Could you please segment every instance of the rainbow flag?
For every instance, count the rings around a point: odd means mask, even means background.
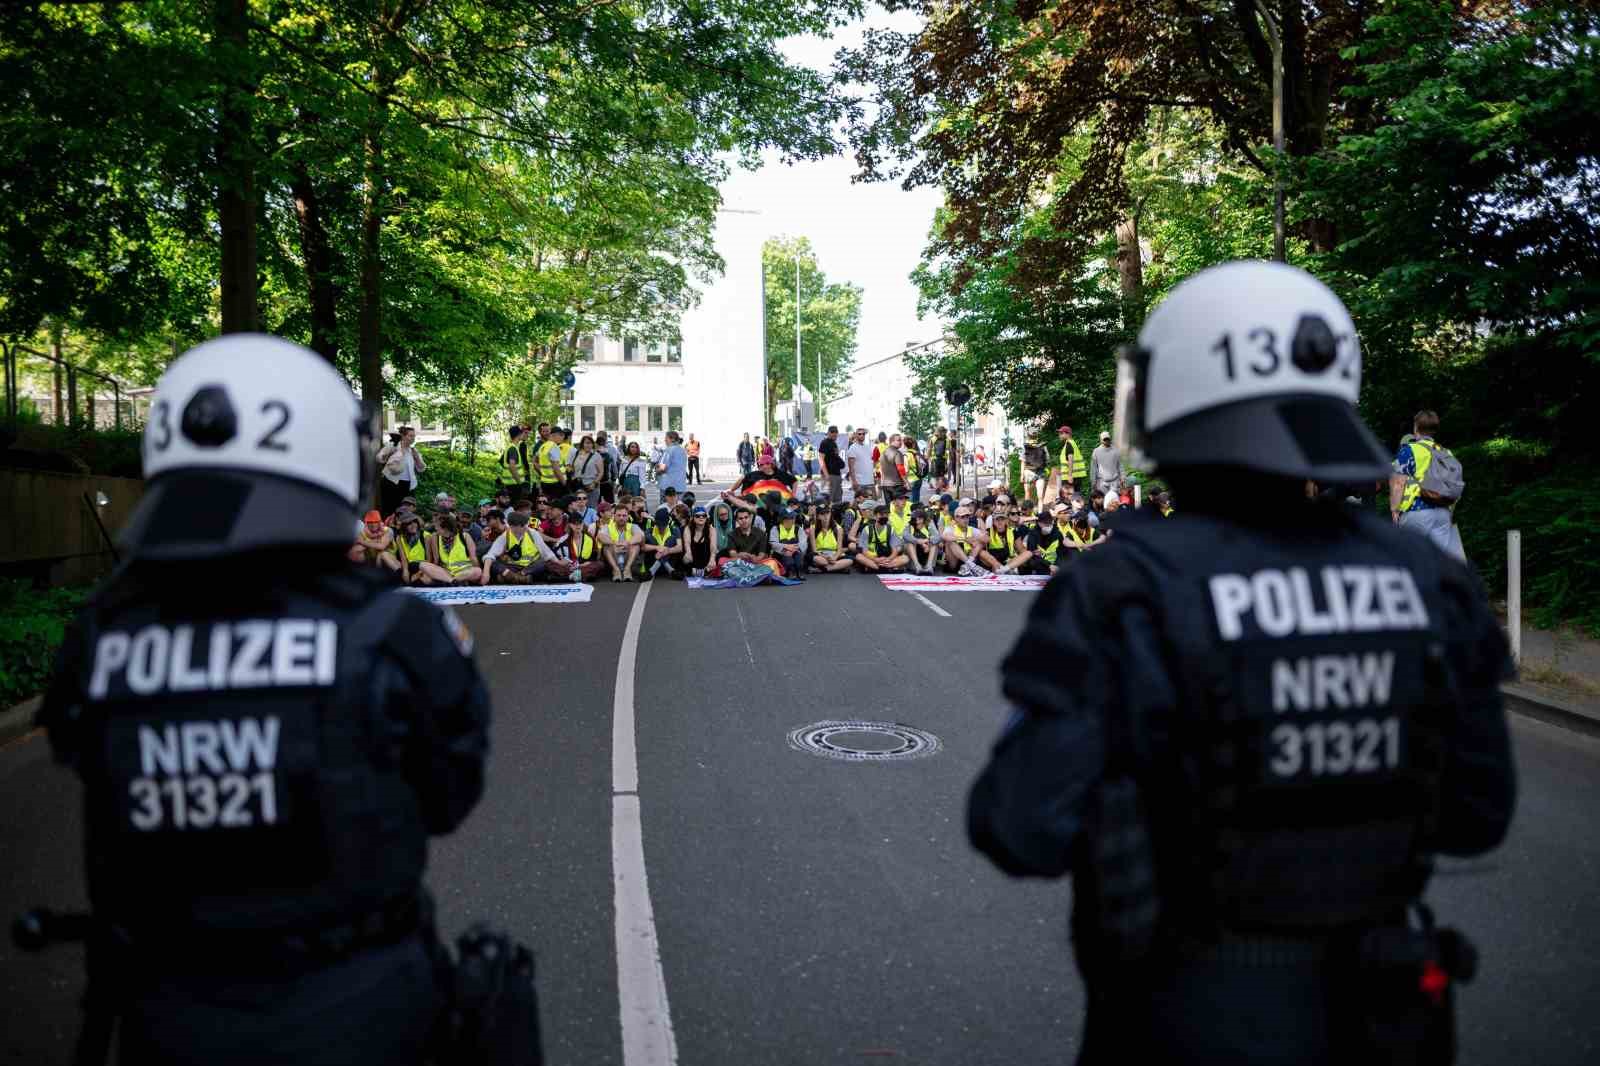
[[[783,501],[787,502],[793,498],[793,490],[778,478],[766,478],[757,473],[751,475],[737,485],[733,491],[738,496],[753,494],[759,499],[763,498],[767,492],[777,492]]]

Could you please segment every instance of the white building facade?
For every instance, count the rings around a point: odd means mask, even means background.
[[[702,444],[702,464],[732,465],[741,434],[762,432],[765,383],[761,248],[764,237],[755,218],[739,213],[724,213],[718,219],[716,245],[726,264],[726,272],[702,292],[700,303],[685,314],[680,324],[681,342],[668,345],[600,335],[582,338],[580,362],[574,367],[575,387],[563,396],[564,418],[579,436],[603,430],[639,443],[644,453],[669,430],[696,437]]]

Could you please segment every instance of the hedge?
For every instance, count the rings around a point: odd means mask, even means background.
[[[42,691],[49,680],[56,651],[64,636],[65,628],[89,592],[88,586],[34,589],[29,581],[0,579],[0,708],[8,707]]]

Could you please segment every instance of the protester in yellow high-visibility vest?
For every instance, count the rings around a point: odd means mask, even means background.
[[[534,463],[540,486],[540,493],[545,499],[554,500],[565,494],[568,477],[566,461],[570,453],[566,444],[566,431],[561,427],[552,427],[547,439],[538,446]]]
[[[1064,498],[1077,491],[1077,480],[1084,475],[1086,469],[1081,451],[1072,436],[1072,426],[1064,425],[1058,428],[1058,434],[1061,444],[1058,459],[1061,481],[1061,493]]]

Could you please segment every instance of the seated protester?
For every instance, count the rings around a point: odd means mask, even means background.
[[[981,499],[976,502],[974,509],[973,525],[986,532],[989,528],[994,506],[991,501]]]
[[[716,536],[719,549],[728,543],[734,530],[734,509],[725,501],[719,500],[711,509],[710,524]]]
[[[681,532],[687,529],[691,516],[691,506],[685,503],[681,502],[673,509],[672,517]]]
[[[633,573],[640,554],[644,533],[633,521],[630,512],[619,509],[607,509],[596,529],[604,559],[611,572],[613,582],[634,581]]]
[[[565,497],[558,501],[559,505],[565,512],[569,527],[576,525],[592,526],[598,519],[598,496],[580,495]]]
[[[1089,500],[1089,506],[1091,510],[1096,516],[1104,510],[1105,493],[1101,490],[1096,489],[1092,493]]]
[[[1056,515],[1047,509],[1040,512],[1032,530],[1027,534],[1026,547],[1028,557],[1025,563],[1019,567],[1019,572],[1026,574],[1054,576],[1057,572],[1061,560],[1063,534],[1056,524]]]
[[[482,499],[479,503],[465,530],[470,539],[476,544],[480,543],[483,539],[486,528],[485,519],[490,506],[490,500]],[[467,517],[464,513],[461,517],[465,519]]]
[[[539,531],[529,527],[528,516],[514,511],[505,529],[494,541],[484,556],[480,584],[487,585],[491,579],[500,584],[522,585],[529,584],[545,575],[548,558],[551,554]]]
[[[696,577],[703,577],[716,568],[718,537],[707,509],[702,506],[695,506],[690,513],[689,520],[683,531],[682,537],[685,547],[685,565],[689,573]]]
[[[951,521],[942,532],[941,545],[944,569],[948,572],[968,576],[982,576],[984,572],[977,562],[978,554],[982,550],[984,533],[972,523],[973,507],[964,503],[957,507]]]
[[[517,499],[511,511],[522,513],[529,517],[531,523],[533,519],[534,509],[535,505],[532,499],[525,497]],[[509,512],[506,517],[509,521]]]
[[[1151,495],[1150,499],[1158,513],[1164,518],[1172,517],[1174,510],[1170,494],[1164,490]]]
[[[641,495],[636,495],[631,499],[628,511],[628,517],[641,531],[649,519],[645,497]]]
[[[846,551],[847,535],[837,522],[832,507],[819,507],[811,523],[809,540],[811,548],[810,570],[815,573],[835,573],[847,571],[852,567],[853,561]]]
[[[401,511],[396,513],[399,519],[399,529],[393,545],[393,552],[397,561],[402,582],[408,585],[429,583],[423,579],[421,567],[428,557],[429,548],[428,538],[422,531],[422,519],[413,511]]]
[[[731,560],[740,560],[763,564],[770,560],[768,536],[754,529],[754,512],[740,508],[734,514],[734,530],[727,544],[722,546],[718,565]]]
[[[546,545],[555,554],[559,554],[560,547],[564,545],[571,532],[576,526],[568,520],[567,514],[555,501],[545,501],[540,504],[541,519],[537,528]]]
[[[487,516],[482,534],[477,540],[478,557],[482,560],[494,542],[504,533],[507,526],[505,517],[498,511],[491,510]]]
[[[356,541],[349,554],[351,561],[363,565],[373,565],[391,575],[399,576],[399,561],[392,551],[394,533],[384,522],[382,515],[376,509],[366,513]]]
[[[549,546],[553,557],[546,562],[546,574],[550,581],[593,582],[607,569],[601,545],[594,528],[562,522],[564,533],[558,546]]]
[[[1090,524],[1104,533],[1108,533],[1115,529],[1116,525],[1131,515],[1123,515],[1123,503],[1117,495],[1113,494],[1106,497],[1103,511],[1096,522]]]
[[[638,575],[641,580],[651,580],[660,573],[677,580],[686,575],[682,563],[684,547],[679,536],[679,531],[668,507],[662,505],[656,511],[652,519],[645,528],[638,563]]]
[[[1008,511],[1003,507],[997,507],[991,517],[991,524],[983,547],[978,554],[978,564],[997,574],[1010,574],[1016,572],[1019,566],[1027,562],[1028,554],[1024,537],[1020,543],[1017,532],[1011,525]]]
[[[897,573],[904,570],[908,562],[908,558],[901,549],[900,538],[894,534],[890,522],[890,507],[885,504],[879,504],[874,511],[872,521],[858,540],[859,549],[854,562],[864,570],[873,573]]]
[[[477,561],[475,546],[460,530],[456,516],[448,511],[435,516],[435,534],[429,542],[429,558],[421,564],[425,584],[448,586],[465,586],[479,583],[483,573]]]
[[[1087,511],[1071,514],[1065,529],[1064,547],[1080,552],[1088,550],[1100,543],[1103,538],[1102,530],[1089,526]]]
[[[791,495],[796,484],[796,477],[786,468],[779,468],[773,458],[764,455],[758,462],[757,469],[752,471],[735,484],[731,491],[734,496],[742,497],[766,492],[769,488],[775,488],[774,483],[783,487],[782,496]]]
[[[503,518],[512,509],[513,495],[509,488],[502,486],[496,492],[493,503],[493,508],[501,512]],[[525,497],[526,493],[519,494]]]
[[[1086,503],[1083,496],[1074,494],[1068,504],[1068,516],[1081,512],[1086,513],[1088,522],[1091,528],[1098,528],[1100,521],[1100,517],[1095,508]],[[1103,501],[1104,497],[1099,497]]]
[[[933,574],[940,552],[939,535],[930,523],[927,509],[916,507],[911,510],[909,523],[901,537],[901,547],[913,573]]]
[[[769,533],[769,544],[772,554],[779,562],[784,576],[802,580],[805,572],[808,544],[805,530],[800,526],[798,513],[792,508],[785,508],[777,516],[777,521]]]
[[[890,496],[888,503],[889,509],[889,521],[892,532],[898,537],[903,538],[910,523],[911,513],[911,505],[909,496],[904,493],[893,490],[887,490]]]
[[[386,519],[386,524],[392,529],[398,530],[401,523],[401,516],[407,513],[415,514],[417,510],[415,497],[405,496],[398,504],[395,512]]]

